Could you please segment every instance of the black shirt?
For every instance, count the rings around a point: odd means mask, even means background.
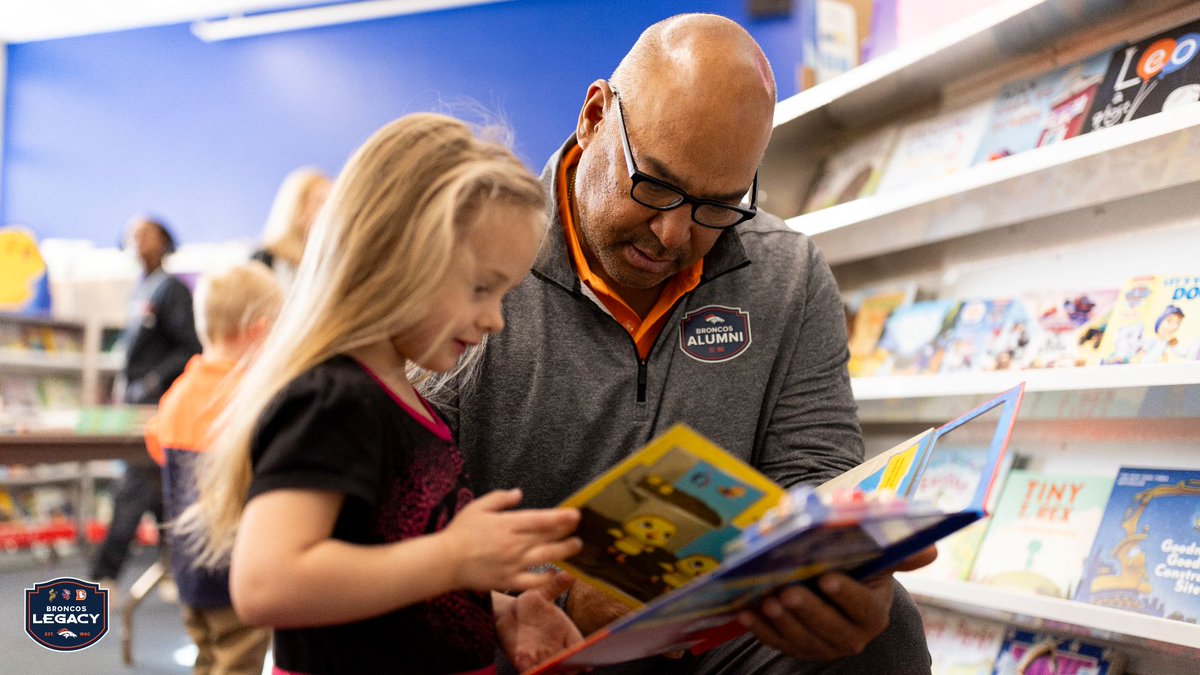
[[[402,540],[441,530],[472,498],[461,456],[446,425],[419,418],[359,362],[341,355],[314,367],[286,386],[264,412],[252,440],[253,477],[247,498],[281,488],[333,491],[346,495],[331,536],[336,539],[366,545]],[[461,590],[353,624],[274,630],[274,662],[283,670],[305,673],[446,673],[476,670],[492,664],[497,643],[490,594]]]

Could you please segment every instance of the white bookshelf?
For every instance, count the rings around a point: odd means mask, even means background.
[[[1200,164],[1193,159],[1200,155],[1200,104],[1155,115],[977,166],[936,181],[876,195],[788,219],[789,227],[812,236],[830,263],[834,265],[1062,214],[1104,203],[1156,193],[1176,186],[1200,183]]]
[[[1051,597],[1018,592],[975,583],[938,580],[911,574],[896,573],[897,580],[918,600],[972,615],[1035,627],[1060,630],[1064,628],[1092,637],[1120,643],[1135,643],[1148,640],[1164,645],[1171,651],[1178,647],[1200,660],[1200,625]]]
[[[851,379],[853,390],[857,401],[929,398],[937,397],[994,395],[1021,382],[1026,382],[1026,393],[1197,385],[1195,396],[1200,396],[1200,362],[1182,364],[1121,365],[1081,368],[1068,368],[897,376],[863,377]]]
[[[0,370],[8,370],[29,373],[46,373],[77,372],[82,370],[84,366],[84,358],[83,354],[67,353],[45,352],[29,350],[8,350],[0,350]]]
[[[825,156],[888,123],[903,124],[942,110],[962,107],[992,97],[1000,86],[1200,18],[1200,4],[1192,0],[1015,0],[997,3],[962,22],[779,103],[772,140],[760,172],[760,205],[817,242],[844,292],[915,284],[937,298],[1008,297],[1026,292],[1113,288],[1135,274],[1200,274],[1200,126],[1200,105],[1180,108],[967,169],[952,176],[799,216],[803,202]],[[1037,470],[1114,474],[1122,463],[1200,469],[1200,363],[854,378],[852,382],[869,451],[888,448],[927,426],[940,424],[1023,381],[1027,392],[1009,449]],[[966,583],[903,575],[902,582],[919,602],[1019,626],[1114,643],[1131,658],[1126,672],[1141,675],[1200,673],[1200,626],[1112,609]]]

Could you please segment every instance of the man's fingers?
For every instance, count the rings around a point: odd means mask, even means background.
[[[870,586],[858,583],[842,574],[828,574],[818,582],[822,592],[836,608],[821,602],[823,609],[847,619],[847,630],[873,635],[881,632],[887,627],[895,584],[890,577],[877,578]]]

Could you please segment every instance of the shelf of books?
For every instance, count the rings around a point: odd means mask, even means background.
[[[1094,23],[1109,17],[1119,10],[1126,16],[1183,4],[1182,0],[1132,0],[1125,2],[1066,2],[1062,0],[1013,0],[992,4],[915,44],[894,50],[780,102],[776,108],[774,124],[778,131],[788,137],[804,137],[824,131],[828,126],[858,127],[869,121],[886,117],[938,96],[943,82],[964,78],[1009,62],[1024,55],[1042,51]]]
[[[36,351],[9,349],[0,349],[0,369],[11,370],[18,370],[24,372],[77,372],[82,370],[84,366],[83,354],[77,353],[51,353]]]
[[[1170,647],[1181,647],[1193,652],[1196,658],[1200,658],[1200,625],[1058,598],[1024,593],[967,582],[933,579],[897,572],[897,578],[906,589],[921,601],[968,614],[1040,628],[1084,634],[1088,636],[1118,642],[1128,642],[1135,639],[1152,641]]]
[[[831,264],[838,264],[1078,210],[1095,204],[1134,197],[1200,181],[1200,166],[1192,159],[1200,153],[1200,107],[1191,105],[976,166],[953,174],[796,216],[786,221],[790,227],[812,236]]]

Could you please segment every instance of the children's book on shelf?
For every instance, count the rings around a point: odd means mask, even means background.
[[[849,337],[849,346],[850,358],[848,367],[850,375],[854,377],[874,374],[882,366],[882,361],[878,356],[877,347],[887,322],[893,311],[911,302],[915,291],[914,286],[906,289],[883,291],[867,295],[857,304]]]
[[[1105,52],[1038,76],[1011,83],[1003,87],[996,97],[989,122],[972,164],[995,160],[1073,137],[1082,133],[1086,119],[1108,66],[1110,54]]]
[[[1032,330],[1024,303],[1006,299],[974,299],[963,301],[946,342],[940,372],[944,373],[989,371],[1010,369],[1024,360],[1030,349]]]
[[[971,579],[988,585],[1061,598],[1071,598],[1081,575],[1112,486],[1112,476],[1049,473],[1023,470],[1011,470],[1007,477],[971,570]]]
[[[948,505],[962,500],[973,489],[975,477],[985,470],[990,458],[981,446],[963,445],[958,447],[945,449],[930,458],[924,470],[917,498],[931,500],[940,505]],[[962,581],[968,579],[1000,492],[998,487],[989,496],[984,517],[953,533],[938,542],[938,556],[931,564],[904,574],[939,580]],[[997,476],[1002,477],[1008,474],[1013,456],[1006,454],[996,472]]]
[[[1200,59],[1196,58],[1200,49],[1200,20],[1177,27],[1141,41],[1118,49],[1111,56],[1106,74],[1088,119],[1088,131],[1106,128],[1175,108],[1193,104],[1200,100]]]
[[[1128,279],[1119,294],[1100,345],[1101,365],[1137,363],[1174,363],[1194,361],[1200,358],[1200,276],[1178,275],[1174,276],[1139,276]]]
[[[1000,623],[969,617],[954,612],[921,605],[920,609],[928,648],[932,662],[932,675],[991,675],[998,655],[1006,636],[1006,627]]]
[[[882,193],[941,179],[957,173],[970,166],[983,135],[990,114],[991,102],[985,101],[960,109],[946,112],[929,119],[918,121],[903,127],[880,181],[878,192]]]
[[[1073,638],[1062,638],[1044,633],[1010,629],[1006,636],[1004,644],[996,660],[994,675],[1119,675],[1124,672],[1125,657],[1120,653],[1108,647]]]
[[[801,0],[799,4],[799,15],[802,63],[797,68],[797,89],[801,91],[826,81],[859,65],[862,46],[870,31],[874,0]]]
[[[1103,333],[1118,295],[1119,289],[1096,289],[1078,291],[1037,293],[1024,298],[1034,327],[1033,344],[1027,352],[1028,357],[1021,367],[1050,368],[1093,365]]]
[[[839,571],[860,579],[879,573],[982,517],[1006,450],[1024,388],[1021,384],[940,428],[927,430],[814,489],[805,485],[787,491],[683,425],[676,425],[565,501],[563,505],[579,508],[583,516],[577,532],[584,542],[582,552],[560,566],[635,610],[531,671],[543,674],[611,664],[684,649],[700,653],[743,632],[735,613],[787,585],[811,583],[823,573]],[[960,452],[966,447],[988,458],[967,489],[937,501],[921,498],[925,464],[943,452]]]
[[[889,317],[874,354],[868,359],[879,364],[874,374],[887,375],[910,375],[934,372],[939,370],[943,354],[944,342],[959,310],[959,303],[954,300],[929,300],[909,304],[896,308]]]
[[[837,205],[874,194],[879,184],[882,173],[898,134],[898,126],[890,125],[864,137],[857,139],[844,148],[829,156],[825,161],[820,175],[807,198],[804,209],[806,213]]]
[[[1122,467],[1117,476],[1075,597],[1079,601],[1192,623],[1200,623],[1200,470]]]

